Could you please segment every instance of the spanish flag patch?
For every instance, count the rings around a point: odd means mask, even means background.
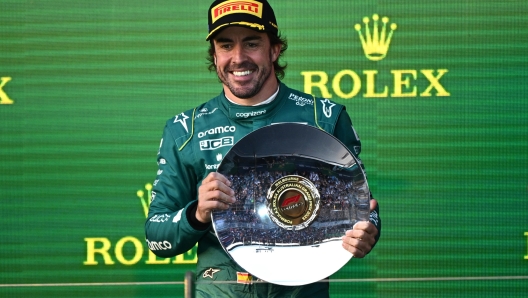
[[[237,283],[246,284],[252,284],[252,275],[246,272],[237,272]]]

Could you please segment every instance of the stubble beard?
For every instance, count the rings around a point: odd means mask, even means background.
[[[217,68],[217,75],[221,82],[226,86],[227,86],[231,93],[237,97],[243,99],[249,99],[253,97],[259,93],[261,89],[264,84],[269,78],[271,74],[271,63],[261,68],[254,64],[250,62],[244,62],[237,65],[231,65],[225,69],[221,70]],[[239,68],[247,69],[251,69],[258,73],[258,76],[253,80],[242,85],[235,82],[231,82],[229,79],[230,70],[235,69],[241,69]]]

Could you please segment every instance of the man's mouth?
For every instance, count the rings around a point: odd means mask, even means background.
[[[245,71],[233,71],[233,74],[238,77],[245,76],[249,75],[250,74],[254,72],[251,70],[247,70]]]

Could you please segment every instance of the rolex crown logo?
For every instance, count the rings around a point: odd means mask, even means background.
[[[364,34],[361,30],[361,24],[356,24],[355,28],[359,35],[365,55],[369,60],[376,61],[380,61],[386,56],[394,30],[398,27],[395,23],[390,24],[390,30],[387,35],[387,25],[389,21],[388,17],[381,18],[382,25],[380,33],[380,26],[378,22],[379,17],[376,13],[372,17],[373,22],[372,29],[372,33],[369,27],[370,21],[368,17],[363,18],[363,22],[365,26]]]

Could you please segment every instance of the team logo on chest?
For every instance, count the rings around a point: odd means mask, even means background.
[[[215,158],[218,163],[214,164],[205,164],[206,171],[207,170],[217,170],[220,165],[221,160],[222,162],[223,156],[221,153],[217,153],[219,154],[216,154]]]
[[[213,128],[212,128],[205,131],[201,132],[198,133],[198,138],[202,138],[208,135],[220,134],[232,132],[233,134],[236,130],[236,127],[234,126],[221,126]]]

